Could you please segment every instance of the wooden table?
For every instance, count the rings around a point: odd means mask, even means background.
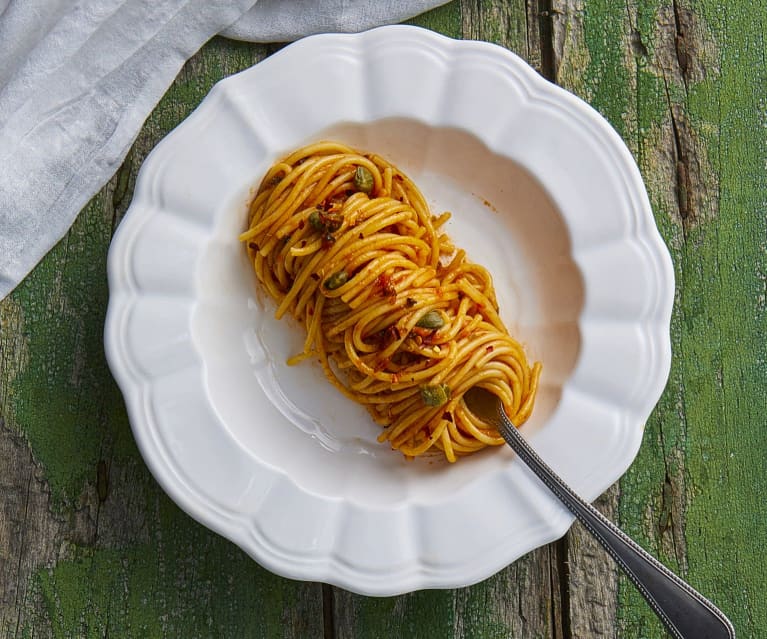
[[[191,59],[144,126],[124,165],[84,210],[68,234],[0,308],[0,637],[383,637],[654,638],[666,635],[643,601],[578,524],[562,539],[531,553],[481,584],[456,591],[426,591],[388,599],[364,598],[326,585],[288,581],[266,572],[233,545],[195,523],[165,496],[148,472],[134,444],[121,396],[105,364],[101,339],[108,296],[104,266],[110,239],[129,203],[137,170],[147,153],[200,102],[215,81],[264,59],[278,47],[238,43],[216,38]],[[767,416],[767,220],[767,6],[762,2],[628,0],[619,4],[603,0],[466,0],[452,2],[413,21],[451,36],[495,41],[520,54],[547,77],[584,98],[605,115],[629,145],[644,176],[658,225],[673,255],[677,285],[672,327],[673,365],[669,384],[646,428],[642,450],[629,472],[598,501],[599,507],[643,545],[720,605],[731,616],[740,637],[767,637],[767,506]]]

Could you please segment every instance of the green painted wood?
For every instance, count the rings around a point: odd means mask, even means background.
[[[765,66],[767,11],[763,3],[630,1],[619,8],[609,1],[561,2],[557,79],[596,106],[630,144],[647,184],[657,221],[672,253],[678,283],[672,329],[673,361],[670,383],[647,426],[639,457],[621,483],[620,521],[628,532],[715,601],[731,616],[740,637],[762,637],[767,627],[767,614],[762,603],[766,586],[764,550],[767,540],[767,510],[765,506],[767,443],[764,433],[765,344],[765,211],[767,140],[764,90],[767,85]],[[622,579],[618,612],[618,636],[651,638],[667,636],[634,588]]]
[[[0,303],[0,487],[0,637],[50,636],[55,637],[313,637],[323,635],[321,586],[288,581],[266,572],[234,546],[184,515],[165,495],[150,476],[135,447],[121,397],[104,361],[102,337],[107,300],[106,255],[112,232],[129,203],[137,169],[149,150],[199,103],[216,80],[256,63],[274,49],[215,39],[192,59],[147,121],[124,166],[80,215],[69,233],[9,298]]]
[[[107,297],[105,263],[110,236],[129,203],[138,167],[154,145],[198,104],[216,80],[258,61],[277,48],[214,40],[189,62],[147,122],[123,167],[82,213],[68,235],[0,307],[0,637],[182,636],[187,637],[516,637],[523,638],[664,637],[665,633],[631,585],[618,578],[609,560],[578,525],[562,540],[537,550],[481,584],[453,591],[429,591],[385,599],[365,598],[319,584],[299,584],[267,573],[231,544],[193,522],[165,496],[148,473],[133,443],[122,401],[103,360],[101,337]],[[602,0],[456,0],[412,21],[453,37],[485,39],[509,48],[598,108],[628,142],[646,181],[658,224],[672,251],[678,285],[672,330],[674,356],[670,384],[647,426],[641,453],[625,478],[597,503],[608,516],[616,516],[630,534],[721,605],[731,616],[741,637],[763,637],[767,616],[761,604],[767,585],[763,548],[767,547],[766,460],[762,390],[765,386],[765,276],[767,122],[765,46],[766,8],[755,2],[633,0],[619,5]]]

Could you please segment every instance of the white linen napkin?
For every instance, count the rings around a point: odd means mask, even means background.
[[[211,37],[222,30],[230,37],[260,42],[288,41],[313,33],[333,31],[358,31],[381,24],[397,22],[445,2],[439,0],[79,0],[0,0],[0,300],[8,294],[68,230],[79,211],[117,170],[145,120],[186,61]]]

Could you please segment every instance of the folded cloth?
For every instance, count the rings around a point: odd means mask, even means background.
[[[325,33],[343,33],[356,32],[386,24],[395,24],[438,5],[445,4],[448,0],[381,0],[377,1],[365,0],[259,0],[254,6],[231,26],[221,33],[227,37],[258,42],[288,42],[310,34]]]
[[[232,37],[260,42],[289,40],[320,31],[354,31],[401,20],[443,3],[446,0],[293,0],[106,0],[0,0],[0,300],[8,294],[68,230],[79,211],[117,170],[148,115],[185,63],[210,37],[223,30]]]

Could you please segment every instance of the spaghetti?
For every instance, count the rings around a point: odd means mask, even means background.
[[[469,411],[461,397],[470,387],[481,386],[500,398],[510,419],[518,426],[528,418],[533,406],[541,365],[529,365],[522,348],[508,333],[500,319],[491,277],[486,269],[467,260],[464,250],[456,249],[442,229],[450,214],[432,216],[420,191],[400,170],[375,154],[363,154],[336,142],[322,142],[301,148],[270,168],[249,207],[249,228],[242,235],[260,283],[277,303],[276,318],[289,313],[307,328],[303,352],[288,361],[292,364],[317,356],[329,381],[346,396],[365,405],[384,429],[378,438],[411,458],[439,449],[448,460],[505,442],[498,432]]]

